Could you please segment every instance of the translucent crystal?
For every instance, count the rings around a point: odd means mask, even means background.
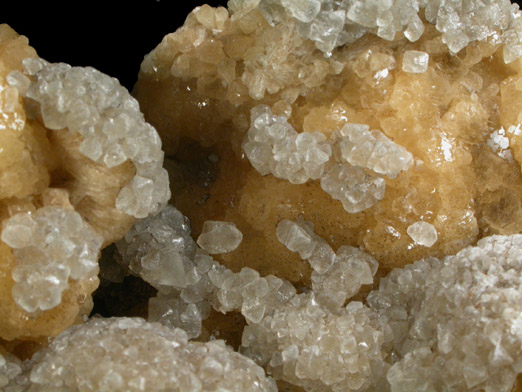
[[[387,377],[392,389],[425,390],[444,389],[508,391],[512,389],[516,379],[514,369],[520,369],[520,301],[522,297],[520,290],[522,235],[507,236],[492,236],[480,240],[476,246],[465,248],[454,256],[448,256],[439,260],[433,258],[419,261],[402,269],[393,270],[387,277],[381,280],[379,290],[370,293],[367,299],[369,306],[387,319],[392,327],[394,336],[394,348],[391,355],[396,357]]]
[[[382,350],[385,333],[375,314],[363,305],[340,308],[335,314],[319,306],[312,295],[300,294],[295,299],[279,307],[263,321],[252,324],[244,333],[243,340],[248,346],[248,353],[254,357],[260,358],[272,373],[280,375],[283,380],[302,387],[309,391],[316,392],[328,390],[341,391],[371,390],[375,382],[370,364],[382,361],[385,355]]]
[[[357,248],[346,246],[342,246],[337,251],[335,260],[332,267],[322,274],[315,271],[312,274],[312,287],[319,301],[323,304],[333,309],[341,306],[350,298],[359,292],[361,285],[373,284],[373,277],[377,271],[378,265],[377,261],[370,255]]]
[[[300,21],[305,23],[309,22],[314,19],[319,12],[321,8],[321,3],[317,0],[303,0],[295,1],[285,0],[281,0],[281,4],[286,7],[293,17]]]
[[[163,154],[159,137],[154,129],[144,121],[138,104],[118,81],[92,68],[72,67],[65,64],[51,64],[39,59],[25,59],[24,64],[24,71],[31,79],[14,71],[7,79],[23,96],[31,99],[39,104],[42,118],[45,126],[53,130],[67,129],[71,132],[78,133],[83,137],[79,150],[85,156],[110,168],[118,166],[129,160],[135,165],[137,173],[136,177],[121,190],[115,207],[126,213],[141,219],[157,211],[170,199],[170,189],[166,186],[156,184],[165,182],[166,174],[162,166]]]
[[[313,251],[316,246],[316,242],[314,236],[301,225],[288,219],[284,219],[277,224],[276,233],[278,240],[290,250],[294,252],[298,252],[302,259],[306,259],[311,256]]]
[[[33,312],[51,309],[60,304],[63,292],[68,286],[69,279],[78,280],[85,280],[98,275],[98,258],[103,239],[85,222],[77,212],[58,206],[41,207],[33,213],[29,212],[17,214],[7,220],[0,238],[13,249],[13,253],[17,260],[17,264],[11,273],[15,284],[12,291],[13,298],[18,305],[27,312]]]
[[[236,249],[242,241],[243,237],[242,233],[237,228],[235,224],[230,222],[212,221],[205,221],[203,225],[202,232],[197,240],[197,244],[202,248],[211,254],[227,253]]]
[[[294,222],[286,219],[279,222],[276,231],[277,239],[290,250],[294,252],[298,252],[302,260],[307,259],[311,266],[317,273],[321,274],[327,271],[331,266],[335,258],[335,253],[325,240],[315,234],[313,230],[313,223],[304,220],[301,215]]]
[[[0,388],[5,388],[10,391],[9,386],[10,382],[12,382],[11,386],[13,389],[17,383],[13,382],[22,372],[22,364],[20,360],[15,356],[9,353],[0,354]]]
[[[438,238],[437,231],[435,227],[431,224],[423,221],[419,221],[410,225],[407,229],[407,233],[412,239],[416,244],[424,246],[429,247],[433,246],[436,242]]]
[[[192,261],[196,250],[196,244],[190,235],[191,231],[188,219],[172,206],[167,206],[156,215],[137,222],[125,237],[116,244],[121,257],[119,260],[122,265],[155,287],[160,288],[167,286],[181,289],[187,286],[190,273],[195,268]]]
[[[273,115],[271,109],[263,104],[253,108],[251,112],[251,125],[243,143],[243,150],[255,169],[263,175],[271,173],[278,178],[286,179],[292,183],[301,184],[311,179],[318,179],[323,175],[325,166],[332,154],[331,147],[326,141],[326,137],[320,133],[297,133],[288,123],[286,117]]]
[[[321,178],[321,188],[335,199],[341,201],[345,210],[350,213],[354,213],[359,212],[371,207],[384,197],[385,189],[385,181],[381,178],[364,172],[363,168],[339,164],[335,164],[325,176]]]
[[[409,169],[413,163],[413,156],[403,147],[398,145],[388,138],[381,132],[376,130],[370,131],[368,126],[363,124],[353,124],[349,123],[344,126],[341,131],[340,149],[343,159],[352,165],[370,169],[377,173],[385,175],[391,178],[396,178],[401,171]]]
[[[231,350],[221,340],[204,343],[195,343],[188,341],[185,332],[177,328],[169,328],[156,323],[150,323],[138,318],[115,318],[107,319],[95,318],[84,324],[72,327],[60,335],[46,348],[38,352],[25,367],[22,380],[34,390],[54,390],[58,389],[81,390],[88,386],[88,390],[158,391],[162,390],[185,391],[275,392],[277,389],[274,381],[265,375],[264,371],[251,360]]]
[[[413,50],[409,50],[404,52],[402,66],[402,71],[410,73],[422,73],[426,72],[428,68],[429,58],[429,54],[425,52],[417,51]]]
[[[380,2],[373,0],[359,0],[345,1],[323,0],[319,8],[316,0],[292,2],[287,0],[264,0],[260,6],[269,21],[280,19],[278,6],[284,7],[297,23],[299,32],[303,38],[313,40],[318,48],[328,55],[337,47],[347,42],[353,42],[369,31],[386,40],[393,41],[397,32],[403,32],[408,41],[415,42],[421,37],[425,29],[420,16],[422,11],[428,22],[433,23],[442,34],[442,40],[454,55],[473,41],[485,41],[491,37],[504,43],[504,62],[509,63],[519,58],[522,52],[517,33],[520,28],[520,12],[517,7],[512,7],[510,2],[499,0],[485,2],[471,1],[464,6],[459,2],[435,0],[428,1],[406,0]]]

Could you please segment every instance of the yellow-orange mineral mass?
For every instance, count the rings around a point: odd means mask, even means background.
[[[344,244],[362,247],[379,261],[381,274],[424,257],[452,254],[486,235],[522,232],[521,178],[522,64],[518,58],[521,50],[515,34],[517,20],[510,11],[496,17],[477,4],[476,14],[484,18],[482,29],[474,29],[472,20],[462,10],[452,9],[447,15],[434,6],[409,13],[392,5],[383,15],[345,3],[309,1],[320,8],[300,9],[294,1],[231,1],[228,9],[205,6],[196,8],[177,32],[170,34],[145,58],[134,92],[146,116],[162,136],[168,156],[167,167],[173,179],[173,203],[190,218],[196,239],[206,220],[234,222],[244,238],[237,250],[216,257],[237,272],[244,264],[261,272],[309,284],[310,267],[276,240],[276,225],[283,219],[295,220],[300,214],[313,223],[315,231],[336,249]],[[454,13],[463,22],[456,26],[450,19]]]
[[[166,172],[162,167],[163,155],[159,138],[153,127],[145,123],[136,102],[117,81],[91,68],[71,67],[65,64],[51,64],[39,58],[23,36],[17,34],[6,25],[0,25],[0,311],[0,340],[38,340],[56,335],[89,313],[92,308],[91,294],[98,286],[98,259],[101,248],[121,238],[137,219],[158,210],[170,197]]]

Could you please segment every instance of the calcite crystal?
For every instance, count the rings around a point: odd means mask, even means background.
[[[136,100],[114,79],[94,69],[45,62],[8,26],[0,26],[0,310],[0,389],[7,391],[149,391],[356,392],[461,391],[512,392],[521,390],[522,359],[522,149],[522,12],[507,0],[464,1],[432,0],[230,0],[227,8],[197,7],[181,27],[144,58],[134,93]],[[136,303],[120,308],[123,317],[88,316],[99,275],[105,286],[97,293]],[[144,289],[126,292],[125,279],[131,279]]]
[[[520,285],[522,266],[522,235],[508,236],[493,236],[481,239],[475,247],[468,247],[454,256],[448,256],[440,260],[429,258],[393,271],[381,281],[379,289],[368,295],[367,302],[382,318],[387,320],[393,331],[393,355],[395,362],[386,375],[392,391],[447,390],[478,390],[511,391],[520,368],[522,343]]]
[[[319,235],[330,240],[334,249],[344,245],[361,247],[379,261],[381,275],[423,257],[453,254],[488,234],[514,234],[521,231],[520,130],[520,15],[517,6],[504,1],[468,2],[461,6],[445,1],[329,1],[235,0],[227,8],[196,7],[180,29],[168,36],[145,58],[134,92],[148,120],[157,128],[165,144],[174,193],[173,203],[191,219],[196,237],[207,220],[234,222],[245,237],[236,250],[219,256],[219,260],[237,272],[245,263],[264,274],[273,274],[310,286],[310,267],[297,256],[281,246],[273,229],[283,219],[295,220],[298,215],[313,223]],[[430,226],[429,234],[415,234],[416,221]]]
[[[136,219],[158,211],[169,200],[168,175],[162,167],[163,155],[160,138],[153,127],[145,122],[136,101],[117,81],[92,68],[72,67],[65,64],[51,64],[38,57],[25,38],[17,34],[6,25],[0,25],[0,94],[1,107],[0,166],[0,220],[1,224],[0,263],[0,339],[45,341],[89,314],[93,306],[91,295],[98,285],[98,261],[101,248],[121,238],[130,228]]]
[[[520,370],[519,361],[522,344],[520,338],[520,279],[522,268],[522,235],[490,236],[452,256],[423,259],[401,269],[395,269],[381,281],[379,287],[367,295],[366,304],[352,299],[363,285],[372,284],[378,264],[371,256],[357,248],[342,246],[334,253],[326,241],[315,234],[310,223],[301,218],[293,222],[284,220],[277,228],[277,235],[285,245],[312,264],[312,291],[299,294],[289,281],[270,275],[264,277],[246,266],[237,274],[219,264],[202,250],[198,250],[186,259],[179,276],[185,279],[172,285],[150,301],[149,317],[166,325],[186,329],[194,338],[201,334],[201,321],[209,316],[210,307],[223,313],[240,311],[248,323],[242,334],[241,350],[266,368],[273,377],[302,387],[307,391],[368,391],[471,390],[511,391]],[[152,247],[147,245],[147,235],[137,236],[129,246],[138,249],[174,251],[180,236],[172,229],[167,237],[168,216],[177,216],[177,222],[187,224],[178,211],[169,206],[164,212],[148,220],[149,233],[154,237],[172,238]],[[328,255],[329,264],[311,263],[319,255]],[[172,272],[168,264],[163,263],[164,276]],[[149,255],[143,252],[140,259],[145,263]]]
[[[155,323],[150,323],[138,318],[123,318],[101,319],[95,318],[84,324],[72,327],[57,337],[50,346],[37,353],[30,362],[26,362],[24,372],[11,383],[12,387],[27,387],[32,391],[66,390],[71,391],[165,391],[182,392],[186,391],[273,392],[277,391],[274,381],[266,377],[263,370],[252,361],[234,352],[220,341],[201,343],[189,342],[185,331],[165,327]]]

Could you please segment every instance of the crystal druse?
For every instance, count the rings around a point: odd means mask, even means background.
[[[47,63],[7,25],[0,26],[0,390],[10,391],[280,391],[303,392],[522,391],[522,131],[522,12],[507,0],[230,0],[227,8],[198,7],[144,59],[132,97],[116,80],[94,69]],[[139,310],[147,319],[132,316],[104,318],[90,313],[99,279],[117,286],[128,274],[151,289]]]

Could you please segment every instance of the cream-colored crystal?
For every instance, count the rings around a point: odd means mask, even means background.
[[[12,277],[15,283],[12,290],[13,299],[21,308],[30,313],[40,310],[44,311],[56,307],[62,300],[62,293],[68,286],[69,279],[76,280],[88,280],[96,277],[98,270],[98,258],[103,239],[89,225],[85,223],[77,212],[54,206],[40,208],[35,213],[20,213],[13,216],[4,222],[4,227],[1,233],[1,240],[14,249],[13,254],[18,263],[12,272]]]
[[[6,25],[0,25],[0,200],[0,217],[2,236],[0,244],[0,339],[8,340],[10,345],[30,347],[58,334],[73,323],[81,322],[92,310],[92,292],[98,287],[97,264],[100,249],[121,238],[136,219],[117,208],[118,195],[130,184],[137,170],[146,178],[155,178],[152,192],[139,194],[146,204],[141,213],[152,211],[167,200],[169,194],[167,173],[160,168],[163,158],[157,133],[143,121],[136,101],[113,79],[91,68],[72,67],[62,64],[50,64],[38,58],[25,37],[18,35]],[[96,144],[90,138],[101,129],[105,129],[104,159],[93,161]],[[133,151],[126,162],[121,163],[114,145],[120,145],[126,152]],[[135,121],[123,126],[122,122],[130,112]]]
[[[508,236],[492,236],[480,240],[476,246],[465,248],[454,256],[448,256],[440,260],[434,258],[419,261],[402,269],[393,270],[380,284],[379,290],[372,292],[367,299],[371,308],[388,320],[393,331],[393,365],[386,376],[392,391],[417,390],[423,388],[427,390],[472,390],[511,391],[520,370],[521,347],[520,298],[520,277],[522,254],[522,235]]]
[[[407,228],[407,233],[413,240],[416,244],[424,246],[429,247],[433,246],[436,242],[438,238],[437,231],[435,227],[431,223],[421,221],[417,221],[411,225]]]
[[[197,240],[199,246],[210,254],[216,254],[227,253],[235,250],[240,244],[243,238],[243,234],[238,230],[235,224],[231,222],[211,221],[206,221],[203,225],[202,231]]]
[[[315,12],[312,1],[297,9],[285,1],[231,1],[226,21],[211,29],[209,20],[225,18],[226,10],[203,7],[189,16],[184,26],[168,36],[145,58],[134,92],[148,120],[158,129],[167,152],[169,173],[176,182],[173,204],[191,219],[196,239],[206,220],[234,222],[245,237],[238,250],[218,256],[219,261],[238,272],[248,259],[249,266],[266,274],[275,274],[310,287],[310,267],[280,244],[273,230],[282,219],[295,220],[301,213],[335,249],[347,245],[363,249],[379,261],[382,273],[424,257],[449,255],[491,233],[510,234],[522,231],[521,177],[518,162],[522,160],[520,136],[507,132],[522,122],[522,111],[519,75],[522,69],[518,60],[505,64],[504,48],[515,51],[519,10],[505,2],[469,3],[470,15],[480,16],[480,23],[450,3],[402,1],[396,4],[365,1],[337,3],[321,1],[321,9],[308,23],[297,20]],[[437,230],[437,242],[430,247],[417,246],[406,230],[417,221],[428,221]],[[420,52],[429,55],[428,68],[422,73],[403,72],[405,53]],[[492,133],[503,128],[510,148],[502,149],[506,142]],[[305,143],[299,149],[295,141],[299,134]],[[349,138],[340,134],[344,127],[351,129]],[[327,57],[315,44],[327,49]]]
[[[26,364],[24,374],[15,381],[13,388],[17,385],[27,386],[32,391],[46,391],[62,389],[73,391],[170,391],[181,392],[185,391],[232,392],[273,392],[277,391],[274,381],[265,375],[264,371],[252,361],[233,351],[218,340],[205,343],[196,343],[188,341],[185,332],[175,328],[171,329],[156,323],[150,323],[138,318],[114,318],[108,319],[94,318],[85,324],[72,327],[57,337],[50,346],[40,351]]]
[[[83,139],[79,147],[79,152],[95,162],[102,163],[109,168],[119,166],[129,159],[136,168],[136,175],[120,192],[116,200],[116,207],[127,214],[141,218],[158,211],[170,198],[170,193],[166,171],[162,167],[163,154],[159,137],[154,128],[143,120],[138,104],[116,80],[92,68],[72,67],[66,64],[51,64],[41,59],[28,58],[22,62],[24,72],[29,78],[23,76],[18,70],[11,77],[14,87],[20,87],[19,94],[38,103],[43,123],[48,129],[55,130],[67,129],[71,132],[81,134]]]

